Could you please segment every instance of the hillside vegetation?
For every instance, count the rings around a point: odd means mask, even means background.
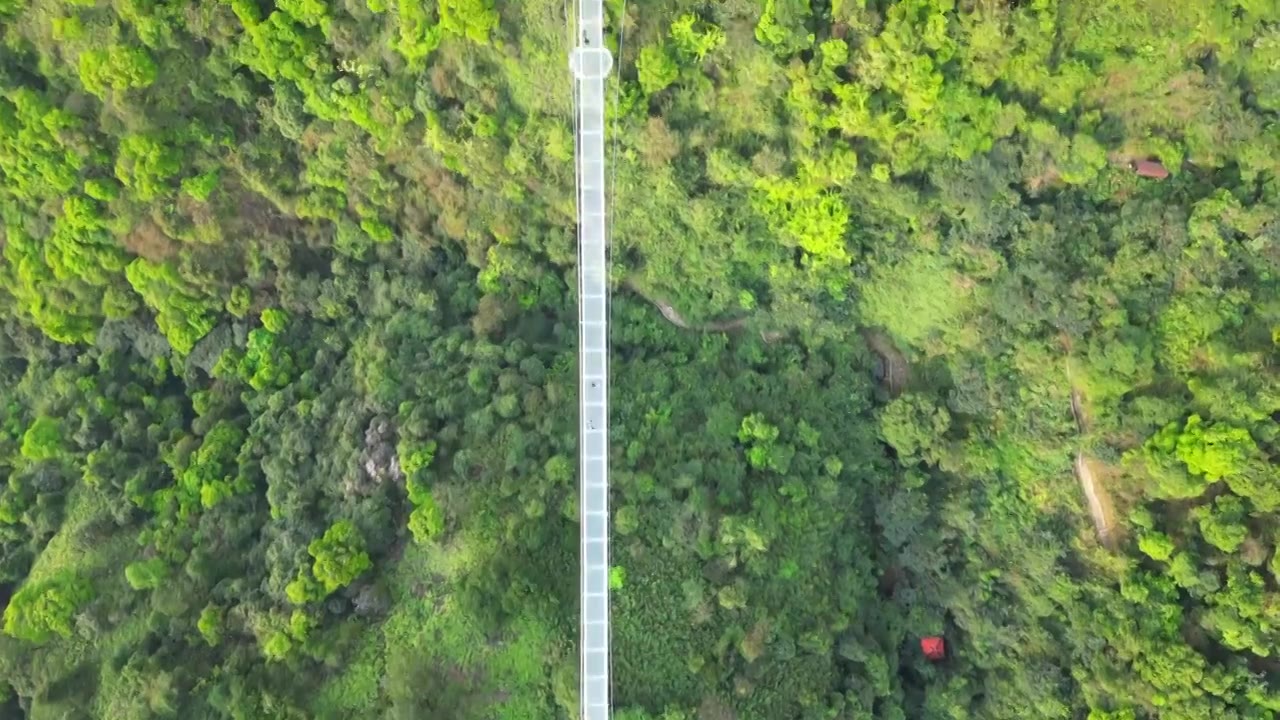
[[[607,29],[616,57],[611,94],[614,687],[617,720],[1267,720],[1280,714],[1280,157],[1280,2],[1269,0],[609,0]],[[577,392],[573,130],[566,5],[558,0],[0,0],[0,495],[0,717],[32,720],[569,719],[577,717]],[[1110,526],[1101,542],[1074,466],[1085,462]],[[928,663],[919,638],[945,635],[949,659]],[[1170,177],[1140,177],[1136,161],[1159,161]]]

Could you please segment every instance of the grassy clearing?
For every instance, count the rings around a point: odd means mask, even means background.
[[[317,696],[316,709],[318,716],[324,718],[354,717],[380,704],[380,684],[385,671],[385,644],[381,632],[370,632],[365,635],[362,643],[342,672],[323,685]]]
[[[37,582],[68,572],[90,580],[96,597],[118,597],[133,593],[124,579],[123,568],[135,554],[135,543],[129,533],[113,533],[104,538],[92,531],[95,524],[109,516],[105,497],[96,489],[77,482],[66,497],[63,523],[34,562],[27,581]],[[75,682],[100,685],[93,717],[122,717],[121,708],[136,703],[136,693],[126,686],[126,680],[107,663],[99,663],[97,659],[110,657],[141,642],[147,631],[147,612],[136,612],[121,618],[102,618],[91,601],[73,634],[67,639],[54,639],[33,660],[46,670],[37,669],[38,677],[58,677],[54,668],[103,667],[100,676],[75,676]],[[83,708],[67,707],[56,697],[62,693],[48,687],[47,694],[41,693],[32,705],[31,718],[78,717]],[[17,642],[4,638],[1,642]]]
[[[65,570],[71,570],[84,576],[98,580],[117,573],[123,583],[123,566],[119,562],[131,556],[134,543],[128,533],[111,533],[108,538],[96,537],[89,531],[96,520],[107,516],[106,500],[99,491],[77,482],[66,497],[63,523],[36,559],[28,576],[28,582],[35,582],[52,577]]]
[[[331,718],[368,716],[370,709],[395,704],[386,689],[401,679],[426,673],[450,684],[467,688],[467,705],[476,716],[496,720],[532,720],[555,717],[550,678],[561,651],[549,626],[533,617],[518,617],[499,640],[488,637],[480,621],[452,600],[448,577],[468,564],[458,547],[423,547],[411,544],[390,570],[387,578],[395,601],[394,608],[379,626],[372,628],[349,664],[321,688],[314,707],[318,717]]]
[[[613,594],[615,690],[619,707],[631,705],[654,708],[668,705],[692,707],[697,705],[710,687],[697,672],[715,651],[717,637],[710,619],[715,611],[715,600],[686,560],[664,549],[646,548],[622,561],[627,567],[628,579],[624,587]]]

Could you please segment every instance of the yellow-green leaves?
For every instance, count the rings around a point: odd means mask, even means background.
[[[215,323],[214,315],[220,308],[217,304],[195,296],[186,283],[171,265],[137,258],[126,267],[125,274],[131,286],[156,313],[156,322],[174,350],[184,355],[190,352],[195,343],[212,329]]]
[[[945,444],[945,436],[951,424],[950,414],[945,406],[940,406],[927,397],[913,393],[907,393],[890,402],[880,413],[880,435],[908,464],[922,459],[936,464],[935,449]]]
[[[197,622],[197,629],[208,645],[212,647],[219,645],[222,639],[224,623],[222,609],[209,603],[202,611]]]
[[[4,632],[10,636],[36,643],[45,643],[55,635],[66,638],[71,636],[73,618],[78,609],[92,598],[93,593],[88,581],[68,571],[55,577],[25,584],[11,598],[4,613]]]
[[[653,95],[676,83],[680,76],[681,66],[692,67],[706,59],[708,55],[723,46],[725,39],[724,32],[718,26],[702,21],[694,14],[686,13],[671,24],[668,37],[643,47],[635,63],[641,90],[647,95]]]
[[[1216,294],[1206,290],[1198,289],[1176,296],[1160,313],[1156,327],[1162,353],[1161,363],[1180,374],[1190,375],[1198,368],[1215,368],[1225,362],[1218,344],[1213,339],[1221,330],[1238,321],[1242,299],[1237,293]]]
[[[163,558],[154,557],[149,559],[133,562],[125,567],[125,574],[128,584],[135,590],[151,590],[160,586],[168,576],[168,567]]]
[[[352,522],[344,520],[335,523],[326,531],[323,537],[312,541],[308,547],[308,552],[314,560],[312,571],[315,577],[321,584],[326,596],[348,585],[373,565],[364,547],[364,540],[359,531]]]
[[[918,253],[892,265],[876,268],[869,282],[861,284],[860,308],[867,324],[883,327],[901,344],[920,349],[932,338],[953,329],[955,320],[964,314],[973,301],[974,293],[944,258],[932,253]]]
[[[1138,540],[1139,549],[1150,558],[1159,561],[1166,561],[1170,559],[1176,549],[1175,543],[1165,534],[1160,532],[1148,532],[1141,535]]]
[[[771,48],[780,55],[788,55],[813,46],[815,35],[806,30],[806,23],[812,14],[809,3],[804,0],[765,0],[761,15],[755,29],[755,37],[762,44]]]
[[[412,0],[399,0],[396,4],[396,23],[399,37],[394,43],[395,49],[412,65],[421,65],[423,60],[439,46],[444,30],[429,14],[425,3]]]
[[[433,440],[412,448],[403,440],[398,452],[401,468],[405,474],[408,498],[414,509],[409,516],[408,527],[416,542],[422,544],[432,541],[443,532],[445,523],[444,514],[437,504],[427,483],[426,470],[434,459],[438,444]]]
[[[315,27],[322,27],[330,18],[327,4],[321,0],[279,0],[276,4],[279,9],[287,13],[304,24]]]
[[[289,654],[293,647],[293,643],[285,632],[281,630],[273,633],[262,643],[262,649],[265,656],[268,660],[278,662],[284,660]]]
[[[1257,456],[1259,450],[1247,430],[1220,424],[1205,424],[1200,416],[1194,414],[1187,421],[1177,443],[1177,456],[1193,473],[1204,476],[1211,482],[1240,475],[1246,472],[1249,461]]]
[[[1244,501],[1235,495],[1225,494],[1216,498],[1211,506],[1204,506],[1197,508],[1195,513],[1202,536],[1208,543],[1225,553],[1234,553],[1248,537],[1248,529],[1245,524],[1246,508]]]
[[[801,248],[819,262],[847,262],[850,257],[846,249],[845,236],[849,220],[848,208],[835,192],[823,188],[820,184],[794,179],[761,178],[757,183],[752,198],[753,206],[766,218],[770,226],[784,243]]]
[[[1183,498],[1199,497],[1213,482],[1224,481],[1234,494],[1248,499],[1253,507],[1264,512],[1280,508],[1280,486],[1275,469],[1248,430],[1225,422],[1207,422],[1199,415],[1193,414],[1183,423],[1171,423],[1152,436],[1133,458],[1140,459],[1153,482],[1147,491],[1154,497]]]
[[[79,71],[81,82],[86,89],[102,98],[108,88],[117,91],[147,87],[154,82],[157,76],[157,66],[146,51],[140,47],[121,45],[113,45],[103,50],[89,50],[82,53],[79,59]]]
[[[419,499],[409,518],[408,527],[416,543],[423,544],[432,541],[444,531],[444,515],[429,492],[423,491],[419,493]]]
[[[640,86],[645,93],[650,95],[659,92],[674,83],[679,75],[679,67],[664,44],[648,45],[641,49],[636,65]]]
[[[671,24],[670,35],[674,46],[679,53],[687,57],[701,61],[710,53],[722,47],[726,38],[723,30],[716,25],[701,22],[696,15],[690,13],[683,15]]]
[[[166,139],[156,135],[135,134],[126,136],[121,142],[115,166],[115,175],[127,187],[133,190],[136,197],[143,201],[153,200],[170,192],[169,181],[181,170],[181,156],[177,148]]]
[[[54,459],[63,451],[63,437],[61,424],[53,418],[42,416],[37,418],[22,436],[21,453],[24,458],[36,462]]]
[[[788,472],[795,450],[789,443],[779,442],[780,429],[766,421],[763,413],[753,413],[743,418],[738,433],[739,442],[744,445],[748,462],[754,469],[773,471],[784,476]]]
[[[476,43],[485,44],[489,42],[491,32],[497,28],[499,17],[492,0],[437,0],[441,28],[454,35],[464,37]]]
[[[270,388],[283,388],[292,380],[296,372],[296,368],[293,357],[286,344],[279,342],[277,334],[268,327],[254,329],[249,333],[244,354],[240,359],[236,367],[238,376],[256,390],[261,391]],[[283,324],[275,323],[275,327],[283,328]]]
[[[1107,161],[1105,148],[1090,135],[1083,133],[1077,133],[1071,138],[1070,151],[1059,165],[1060,175],[1063,181],[1072,184],[1084,184],[1093,180],[1097,175],[1100,169],[1106,165]]]
[[[0,94],[0,170],[5,180],[0,192],[25,202],[56,198],[72,190],[76,185],[84,161],[71,151],[73,143],[68,142],[70,131],[79,127],[80,121],[62,109],[55,107],[43,96],[25,87]]]
[[[178,505],[183,512],[194,512],[197,498],[202,508],[210,509],[233,494],[233,487],[236,483],[236,470],[235,459],[244,440],[244,434],[238,425],[225,420],[217,423],[205,435],[199,448],[191,454],[187,467],[180,474]]]
[[[279,334],[287,327],[289,320],[288,312],[278,308],[265,308],[260,315],[260,319],[263,327],[269,332],[275,334]]]

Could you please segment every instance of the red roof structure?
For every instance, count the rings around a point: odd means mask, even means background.
[[[938,636],[923,637],[920,642],[921,648],[926,658],[932,661],[939,661],[945,659],[946,654],[945,641],[942,637]]]
[[[1145,160],[1135,161],[1133,165],[1135,171],[1139,176],[1155,179],[1164,179],[1170,176],[1169,172],[1159,161]]]

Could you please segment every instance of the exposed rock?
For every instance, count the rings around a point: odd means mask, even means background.
[[[343,491],[346,496],[369,495],[388,482],[399,483],[404,482],[404,474],[400,466],[396,450],[396,440],[395,429],[389,419],[378,415],[372,419],[365,433],[364,446],[360,453],[357,471],[344,482]]]

